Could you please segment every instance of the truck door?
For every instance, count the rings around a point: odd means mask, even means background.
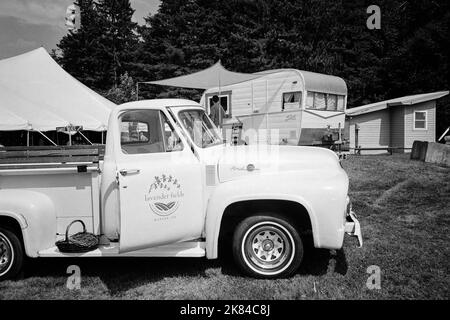
[[[182,141],[165,113],[158,110],[128,110],[119,115],[119,125],[120,139],[116,139],[117,177],[119,183],[120,215],[120,252],[125,252],[199,238],[202,232],[204,222],[203,193],[203,177],[204,171],[200,162],[190,149],[187,144]]]

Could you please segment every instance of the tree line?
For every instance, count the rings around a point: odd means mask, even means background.
[[[75,32],[70,31],[61,40],[52,54],[63,68],[82,82],[117,103],[134,100],[137,94],[135,88],[135,82],[158,80],[194,72],[209,67],[220,59],[227,69],[239,72],[253,72],[270,69],[293,68],[340,76],[348,83],[348,108],[401,96],[450,89],[450,2],[443,0],[381,0],[376,3],[381,8],[381,29],[369,30],[366,25],[368,1],[356,0],[162,0],[158,12],[146,16],[144,25],[139,25],[131,20],[134,12],[129,0],[77,0],[81,15],[81,27]],[[198,100],[202,93],[197,90],[146,85],[140,87],[139,98],[184,97]],[[437,116],[438,135],[450,124],[449,97],[438,101]]]

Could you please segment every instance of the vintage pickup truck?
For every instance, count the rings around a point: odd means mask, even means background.
[[[231,251],[237,264],[248,275],[263,278],[287,277],[293,274],[302,262],[304,245],[309,241],[317,248],[338,249],[342,247],[345,233],[356,236],[361,247],[362,241],[359,223],[354,214],[347,194],[349,181],[336,155],[330,150],[312,147],[249,145],[234,146],[225,144],[218,130],[197,102],[179,99],[162,99],[132,102],[117,107],[110,116],[104,156],[96,148],[34,150],[16,151],[12,148],[0,150],[0,279],[13,278],[21,270],[25,257],[203,257],[214,259],[227,250]],[[54,243],[63,238],[67,227],[73,220],[83,220],[89,232],[98,236],[100,244],[97,249],[87,252],[62,253]],[[71,233],[81,231],[81,226],[74,224]]]

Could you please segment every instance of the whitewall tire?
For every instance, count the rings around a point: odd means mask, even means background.
[[[246,273],[251,276],[261,278],[273,278],[288,277],[295,273],[301,263],[303,256],[303,244],[300,236],[293,224],[275,214],[265,214],[250,217],[243,220],[238,226],[233,237],[233,252],[234,258],[239,267]]]
[[[0,227],[0,280],[9,279],[14,278],[20,271],[22,269],[24,258],[23,250],[21,242],[15,234],[9,230]]]

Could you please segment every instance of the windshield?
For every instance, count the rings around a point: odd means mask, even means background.
[[[191,138],[198,147],[204,148],[224,143],[217,128],[203,110],[185,110],[178,113],[180,120],[186,130],[189,134]]]

